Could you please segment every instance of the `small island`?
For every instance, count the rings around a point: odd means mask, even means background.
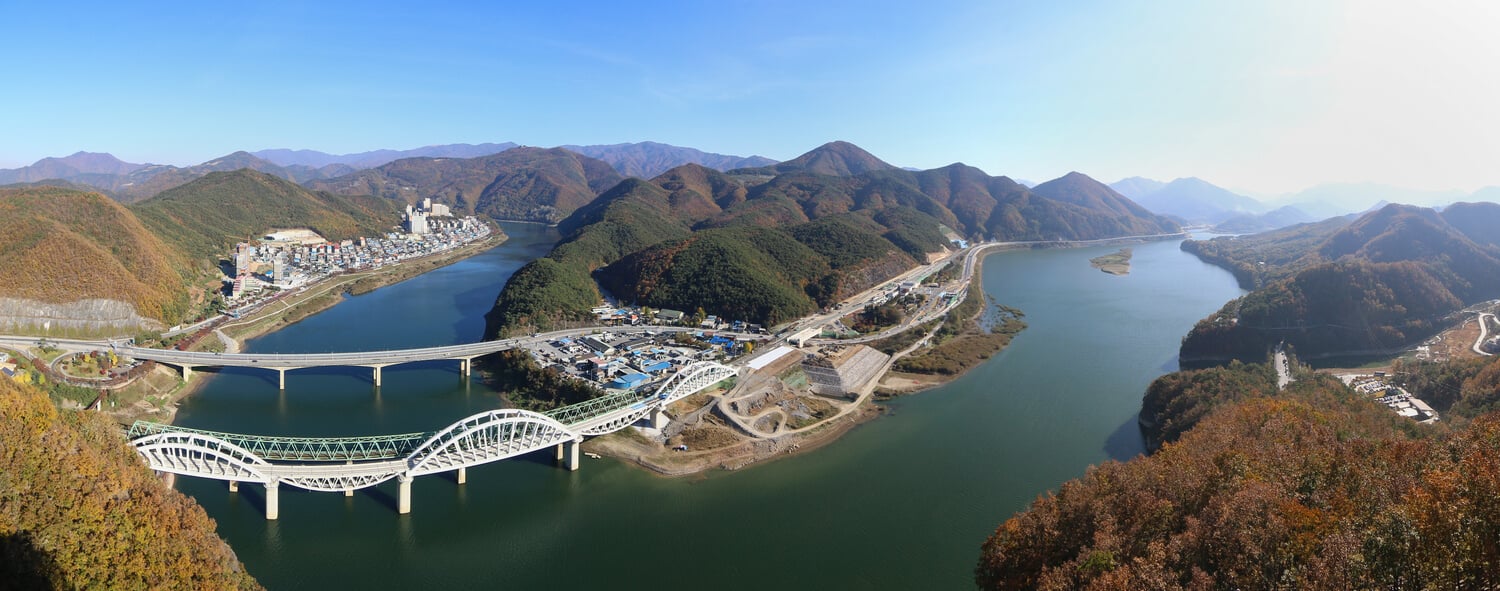
[[[1125,275],[1129,274],[1130,268],[1130,262],[1132,255],[1132,249],[1128,247],[1121,249],[1117,252],[1097,257],[1090,259],[1091,265],[1095,268],[1112,275]]]

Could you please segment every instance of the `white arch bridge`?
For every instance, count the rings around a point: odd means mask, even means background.
[[[346,438],[279,437],[219,433],[137,421],[128,431],[133,444],[154,471],[230,481],[230,491],[237,491],[240,481],[265,485],[266,519],[278,518],[278,488],[282,483],[309,490],[346,493],[397,478],[399,486],[398,512],[410,512],[410,481],[416,477],[456,470],[459,484],[465,483],[467,468],[554,447],[570,471],[579,468],[578,447],[584,438],[614,432],[647,418],[658,428],[665,424],[664,406],[738,374],[734,368],[711,362],[697,362],[683,367],[652,392],[621,392],[541,413],[515,409],[494,410],[469,416],[437,432]]]

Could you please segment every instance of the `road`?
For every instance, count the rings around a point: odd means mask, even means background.
[[[1294,380],[1289,371],[1289,361],[1281,346],[1278,346],[1273,359],[1273,364],[1277,373],[1277,385],[1278,391],[1283,390]]]
[[[1484,343],[1488,336],[1486,317],[1493,319],[1495,315],[1487,313],[1481,313],[1478,317],[1480,331],[1480,335],[1473,345],[1473,351],[1483,356],[1492,356],[1493,354],[1484,351],[1481,346]]]

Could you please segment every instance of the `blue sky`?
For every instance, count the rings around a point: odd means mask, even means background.
[[[829,140],[848,140],[897,165],[930,168],[961,160],[989,172],[1040,181],[1077,169],[1107,182],[1132,174],[1164,179],[1193,175],[1252,193],[1291,191],[1322,182],[1373,181],[1434,190],[1500,184],[1500,41],[1500,9],[1483,2],[1212,2],[1165,0],[1148,2],[610,2],[446,4],[204,3],[138,8],[129,3],[58,6],[0,0],[5,90],[0,102],[0,168],[83,150],[110,152],[127,161],[191,165],[238,149],[307,148],[336,153],[460,142],[510,141],[543,146],[653,140],[717,152],[788,159]]]

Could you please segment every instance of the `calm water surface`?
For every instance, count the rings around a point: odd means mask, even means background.
[[[470,470],[464,487],[445,477],[422,477],[413,483],[413,513],[396,515],[394,482],[346,497],[282,487],[279,522],[263,519],[261,488],[250,485],[231,495],[223,482],[180,478],[177,485],[204,506],[251,572],[270,589],[377,588],[718,588],[722,589],[807,588],[902,589],[970,588],[979,545],[995,526],[1044,492],[1101,461],[1133,457],[1144,449],[1135,419],[1144,388],[1156,375],[1175,370],[1179,339],[1199,319],[1241,293],[1232,277],[1165,242],[1136,246],[1131,275],[1114,277],[1090,268],[1088,260],[1115,248],[1007,252],[984,260],[984,286],[997,302],[1024,310],[1029,327],[1007,350],[951,385],[888,403],[889,413],[815,452],[740,471],[666,480],[609,460],[586,460],[578,473],[555,469],[547,452]],[[478,379],[465,383],[455,361],[387,367],[378,391],[364,368],[289,372],[286,393],[277,393],[274,373],[226,369],[183,405],[178,421],[185,426],[263,434],[334,435],[398,433],[438,429],[466,415],[495,407],[499,397]],[[249,344],[250,350],[293,352],[412,347],[479,340],[485,314],[507,277],[528,260],[544,254],[556,236],[540,226],[505,225],[513,240],[479,256],[363,296]]]

